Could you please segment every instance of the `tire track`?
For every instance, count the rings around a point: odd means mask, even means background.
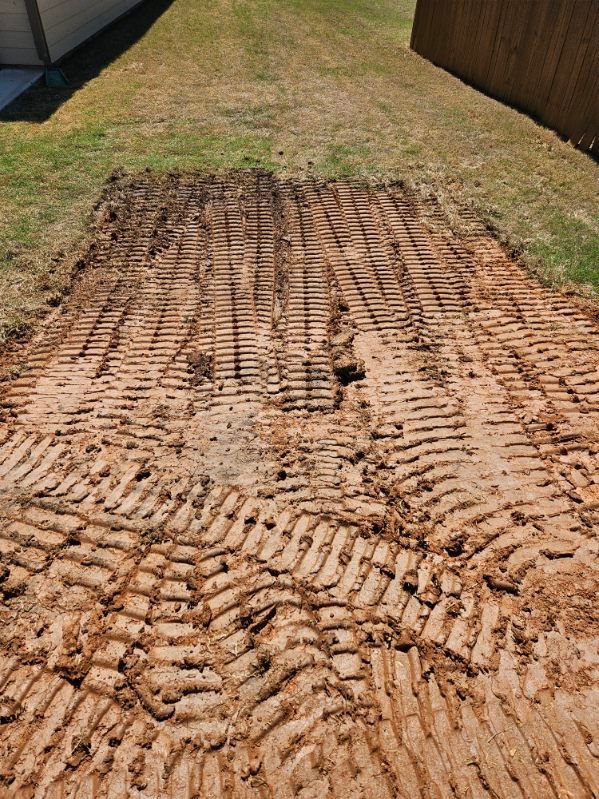
[[[533,284],[480,227],[465,240],[452,236],[439,210],[396,186],[278,180],[262,171],[213,177],[134,178],[103,200],[95,243],[51,332],[40,334],[24,355],[30,368],[7,386],[0,401],[0,796],[13,797],[482,797],[592,797],[596,792],[596,574],[598,349],[595,323],[568,300]]]

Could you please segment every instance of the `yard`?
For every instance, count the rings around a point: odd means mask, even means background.
[[[214,170],[259,166],[284,176],[320,175],[328,177],[358,176],[403,181],[423,194],[436,195],[451,219],[458,206],[467,206],[487,221],[545,282],[560,285],[575,283],[586,293],[599,286],[598,258],[597,163],[525,116],[473,90],[408,49],[415,0],[173,0],[153,0],[74,55],[63,66],[71,82],[70,89],[35,88],[5,111],[0,126],[1,209],[0,214],[0,328],[3,337],[13,333],[25,334],[43,310],[56,304],[67,288],[75,256],[103,186],[113,170]]]
[[[411,53],[408,44],[414,2],[350,0],[162,0],[149,3],[64,64],[72,86],[58,90],[36,88],[6,112],[0,127],[3,170],[0,424],[0,797],[60,797],[348,799],[528,799],[597,796],[597,548],[591,532],[599,525],[599,343],[593,294],[597,287],[596,163],[527,118],[483,96]]]

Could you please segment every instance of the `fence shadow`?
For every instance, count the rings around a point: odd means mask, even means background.
[[[56,88],[45,87],[43,80],[38,82],[10,104],[0,111],[0,122],[21,121],[40,123],[48,120],[61,105],[67,101],[88,82],[96,77],[111,63],[140,39],[169,7],[174,0],[146,0],[137,7],[63,59],[58,64],[65,74],[69,82],[69,86]]]

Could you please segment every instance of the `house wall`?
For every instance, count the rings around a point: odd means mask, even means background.
[[[0,64],[25,65],[37,65],[41,63],[37,53],[29,22],[24,0],[0,0]]]

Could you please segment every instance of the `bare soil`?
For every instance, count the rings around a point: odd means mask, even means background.
[[[597,576],[599,349],[596,319],[564,296],[537,286],[474,219],[467,237],[453,236],[434,203],[425,204],[397,185],[279,180],[262,171],[221,176],[145,176],[113,185],[98,210],[96,233],[68,300],[27,347],[12,354],[10,377],[2,383],[0,435],[0,753],[2,797],[364,797],[574,798],[597,796]]]

